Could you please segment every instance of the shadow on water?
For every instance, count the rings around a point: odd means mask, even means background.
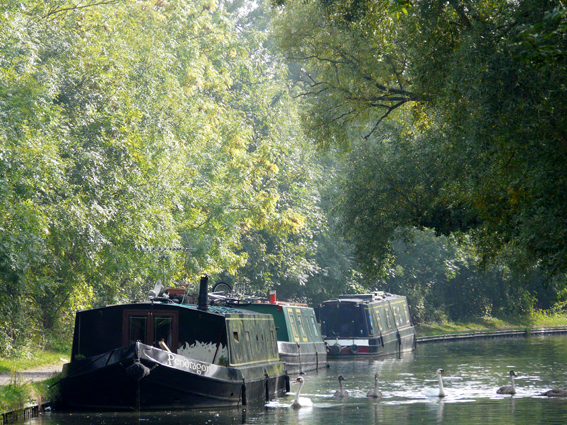
[[[416,352],[398,358],[330,360],[330,368],[304,375],[305,384],[300,397],[310,398],[314,406],[297,409],[290,408],[298,386],[293,384],[288,395],[265,405],[228,410],[140,413],[94,413],[72,414],[56,412],[24,422],[51,425],[99,425],[130,424],[134,425],[207,424],[288,424],[292,425],[371,424],[392,424],[401,425],[431,423],[474,425],[509,424],[515,425],[554,424],[567,424],[567,399],[552,399],[538,395],[550,388],[567,388],[567,336],[539,337],[458,341],[419,345]],[[496,394],[496,389],[510,383],[509,370],[517,372],[515,383],[517,393],[513,396]],[[440,368],[444,369],[443,383],[446,394],[444,398],[427,396],[428,391],[439,387],[435,371]],[[381,399],[367,398],[366,394],[373,386],[376,372],[379,376],[379,388],[383,395]],[[345,376],[344,387],[349,393],[348,397],[341,398],[332,396],[339,387],[338,375]]]

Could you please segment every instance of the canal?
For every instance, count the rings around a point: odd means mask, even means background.
[[[388,424],[405,425],[414,424],[505,425],[567,424],[567,399],[556,399],[539,396],[542,392],[552,388],[567,389],[567,336],[546,336],[472,340],[423,344],[418,346],[416,352],[397,358],[330,361],[330,368],[303,376],[305,381],[300,397],[310,398],[313,406],[296,409],[290,409],[297,386],[293,383],[290,395],[262,406],[250,406],[245,409],[185,412],[135,413],[62,413],[54,411],[22,423],[29,425],[111,425],[134,424],[138,425],[209,424],[217,425],[238,424],[291,424],[295,425],[370,424]],[[439,385],[435,373],[440,367],[445,371],[444,382],[446,395],[443,399],[426,395]],[[516,371],[516,395],[497,395],[498,387],[510,384],[509,370]],[[382,399],[370,399],[365,396],[373,386],[376,372],[379,376],[379,388],[383,395]],[[332,395],[339,388],[338,375],[345,377],[344,386],[350,395],[342,400]]]

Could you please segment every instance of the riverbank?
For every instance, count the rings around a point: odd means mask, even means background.
[[[45,403],[52,399],[53,394],[50,385],[57,381],[59,373],[61,373],[63,365],[67,360],[63,357],[64,353],[38,352],[33,359],[0,359],[0,402],[1,424],[5,424],[31,417],[37,416],[41,411]],[[15,370],[16,365],[21,368]]]
[[[548,314],[538,313],[528,317],[517,317],[502,319],[490,317],[481,318],[462,321],[441,323],[431,323],[416,325],[416,332],[419,337],[425,337],[477,332],[519,331],[533,330],[544,328],[549,329],[567,327],[567,314]]]

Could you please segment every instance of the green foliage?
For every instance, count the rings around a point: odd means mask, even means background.
[[[32,390],[29,383],[23,383],[17,382],[16,376],[12,376],[11,382],[0,387],[0,410],[3,412],[13,411],[18,409],[22,409],[26,403],[30,402],[32,394]]]
[[[391,259],[390,246],[396,231],[406,232],[414,227],[431,227],[442,235],[468,233],[473,239],[485,265],[505,260],[515,269],[543,271],[549,278],[565,276],[567,269],[566,228],[564,224],[567,147],[565,133],[565,5],[561,2],[542,0],[486,2],[424,1],[415,3],[402,14],[397,13],[398,2],[334,1],[313,2],[289,1],[275,10],[277,34],[281,49],[299,70],[297,96],[309,99],[303,119],[307,129],[322,147],[337,144],[354,147],[363,178],[352,172],[344,202],[340,203],[351,227],[344,231],[356,245],[358,258],[373,272],[385,269]],[[392,124],[384,126],[387,117]]]
[[[553,307],[562,308],[567,301],[567,293],[561,281],[554,281],[546,288],[541,284],[547,277],[539,271],[528,274],[509,269],[503,264],[486,269],[480,268],[480,259],[469,240],[462,240],[458,243],[450,238],[436,236],[432,230],[413,231],[410,240],[396,240],[393,245],[395,262],[378,286],[381,289],[406,295],[409,301],[412,317],[416,323],[428,323],[465,320],[490,317],[505,318],[515,316],[530,316],[543,311],[553,311]]]
[[[245,267],[251,256],[243,245],[263,234],[284,250],[267,260],[276,267],[268,271],[278,277],[286,267],[290,282],[302,278],[314,261],[304,259],[313,248],[311,230],[306,221],[311,203],[309,161],[293,143],[303,138],[293,119],[296,113],[286,92],[285,68],[266,51],[265,16],[257,14],[258,30],[247,30],[242,36],[236,26],[255,21],[234,3],[174,0],[165,2],[42,2],[30,0],[2,6],[0,43],[0,265],[0,351],[12,355],[35,346],[61,346],[70,333],[75,309],[142,297],[159,277],[169,282],[192,282],[201,272],[233,274]],[[164,252],[164,256],[139,249],[147,247],[190,247],[190,252]]]
[[[315,302],[343,293],[375,289],[377,276],[400,267],[437,284],[389,282],[412,295],[425,317],[454,317],[488,311],[529,311],[545,300],[560,307],[565,296],[552,278],[549,292],[504,290],[503,304],[478,292],[477,251],[473,268],[462,263],[462,255],[428,241],[431,265],[445,258],[460,272],[446,273],[441,266],[420,268],[400,252],[397,243],[412,243],[416,229],[433,229],[439,234],[462,236],[483,248],[481,259],[504,262],[503,270],[528,270],[534,263],[550,277],[564,272],[565,226],[564,65],[565,10],[562,4],[533,0],[519,3],[474,1],[466,10],[456,2],[287,1],[274,8],[275,27],[264,5],[239,1],[51,1],[25,0],[4,2],[0,8],[0,353],[28,358],[36,347],[67,349],[76,309],[128,300],[141,300],[159,277],[170,283],[194,283],[203,271],[230,281],[245,281],[256,292],[276,288],[280,297]],[[271,50],[277,40],[293,62],[287,67]],[[345,151],[316,152],[313,140],[324,146],[340,145]],[[463,312],[455,295],[465,294],[473,300]],[[184,247],[185,251],[147,251],[144,247]],[[493,282],[510,282],[509,274]],[[446,305],[437,304],[437,295],[444,297]]]

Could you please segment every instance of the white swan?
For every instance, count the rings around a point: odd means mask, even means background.
[[[518,375],[512,370],[508,373],[511,379],[511,386],[504,386],[500,388],[497,390],[497,394],[509,394],[513,395],[516,394],[514,379],[514,377]]]
[[[292,402],[291,407],[295,409],[303,407],[309,407],[313,406],[313,405],[312,401],[308,398],[302,397],[300,397],[300,392],[304,384],[304,380],[302,377],[298,377],[295,382],[295,383],[299,383],[298,389],[297,389],[294,401]]]
[[[373,389],[369,391],[368,390],[367,397],[377,398],[381,398],[382,397],[382,393],[378,390],[378,374],[375,374],[375,382],[374,389]]]
[[[540,394],[542,395],[550,397],[567,397],[567,390],[559,389],[552,389]]]
[[[436,375],[438,379],[439,385],[439,387],[434,389],[429,389],[425,390],[425,395],[431,397],[445,397],[446,394],[444,390],[442,375],[445,373],[443,369],[439,369],[436,371]]]
[[[347,397],[349,396],[349,392],[343,388],[343,382],[345,379],[341,374],[338,378],[339,384],[339,390],[338,390],[334,393],[334,397]]]

